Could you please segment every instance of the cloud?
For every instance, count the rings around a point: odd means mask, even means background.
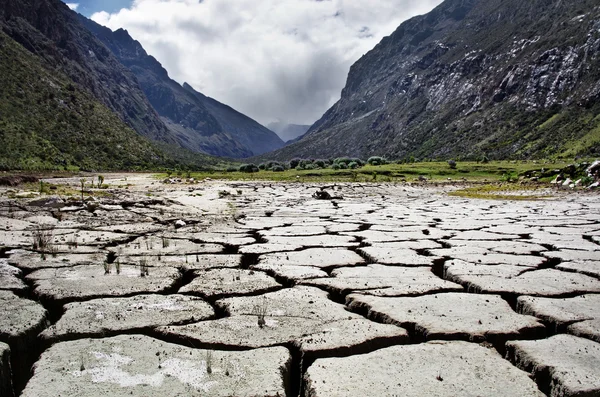
[[[147,52],[156,57],[169,72],[171,77],[180,83],[187,82],[197,90],[229,105],[263,123],[279,119],[292,123],[312,124],[340,97],[350,67],[359,57],[371,49],[385,36],[391,34],[402,21],[412,16],[429,12],[440,0],[224,0],[134,0],[131,6],[114,13],[102,12],[91,15],[93,20],[112,29],[124,28],[143,45]]]
[[[75,11],[79,7],[79,3],[66,3],[66,4],[70,9]]]

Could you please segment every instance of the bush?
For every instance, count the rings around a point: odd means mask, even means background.
[[[259,170],[265,170],[266,168],[266,167],[265,163],[262,163],[258,165]]]
[[[302,160],[298,158],[295,158],[289,161],[289,167],[290,169],[294,169],[299,165]]]
[[[254,164],[250,163],[251,164],[243,164],[239,167],[239,171],[242,172],[250,173],[259,172],[259,168]]]
[[[448,160],[448,164],[451,169],[456,169],[457,164],[456,161],[452,160]]]
[[[273,173],[274,172],[283,172],[285,171],[284,167],[280,165],[277,165],[272,168]]]
[[[485,155],[484,155],[481,160],[482,163],[487,163],[489,162],[489,158]]]
[[[318,160],[314,160],[313,164],[319,168],[325,168],[326,166],[326,161],[321,159],[316,159]]]
[[[348,169],[348,165],[345,163],[340,163],[339,165],[340,169]]]
[[[367,161],[368,164],[373,166],[377,166],[387,164],[387,162],[384,158],[377,156],[371,156]]]
[[[348,168],[353,169],[355,169],[359,168],[359,164],[356,162],[354,161],[348,164]]]
[[[235,172],[239,171],[239,168],[233,167],[228,167],[226,170],[226,172]]]
[[[335,170],[339,170],[340,168],[340,164],[338,163],[334,163],[331,165],[331,169]]]
[[[314,164],[312,163],[309,163],[304,166],[305,171],[306,170],[315,170],[319,168]]]
[[[309,159],[302,159],[299,164],[298,167],[300,167],[303,169],[309,169],[309,168],[306,167],[313,164],[313,160]],[[311,169],[315,169],[314,168],[310,168]]]

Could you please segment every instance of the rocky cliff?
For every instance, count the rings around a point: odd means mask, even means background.
[[[435,158],[469,157],[520,158],[551,156],[570,156],[600,153],[600,6],[596,0],[447,0],[431,12],[408,20],[352,66],[340,99],[298,142],[272,154],[272,158],[386,155],[391,158]]]
[[[241,158],[268,152],[283,147],[283,142],[274,133],[250,118],[221,103],[198,92],[187,84],[181,85],[170,78],[167,72],[155,58],[147,54],[139,42],[135,40],[123,29],[113,31],[79,15],[80,22],[108,47],[113,54],[136,76],[145,94],[177,141],[179,145],[194,151],[199,151],[218,156]]]

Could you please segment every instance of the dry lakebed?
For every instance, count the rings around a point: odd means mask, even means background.
[[[63,197],[4,187],[0,191],[0,397],[163,396],[600,396],[600,197],[597,193],[553,191],[534,200],[476,199],[447,195],[456,186],[422,183],[404,184],[181,181],[166,183],[149,174],[106,174],[104,189],[85,187],[82,195]],[[69,185],[76,193],[81,177],[52,179],[53,184]],[[330,195],[314,195],[324,189]]]

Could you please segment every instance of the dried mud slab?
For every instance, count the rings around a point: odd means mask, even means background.
[[[324,235],[328,232],[324,226],[306,225],[304,226],[297,226],[275,227],[271,229],[267,230],[263,230],[258,232],[261,236],[265,237],[270,236],[299,236]]]
[[[182,238],[195,241],[196,242],[209,243],[238,246],[256,243],[256,240],[252,237],[248,235],[238,234],[215,233],[199,232],[175,232],[173,233],[166,233],[165,236],[169,238],[180,239]]]
[[[532,267],[538,267],[544,263],[547,259],[539,256],[525,255],[516,255],[499,253],[488,250],[489,249],[467,246],[460,246],[447,249],[439,249],[429,250],[430,254],[458,260],[486,265],[508,265]]]
[[[386,265],[405,266],[432,266],[436,260],[440,260],[441,257],[419,255],[416,251],[409,249],[399,249],[393,246],[389,246],[384,244],[379,244],[371,246],[359,248],[359,251],[371,259],[373,262]]]
[[[149,266],[154,267],[174,267],[185,271],[198,270],[207,270],[215,268],[233,268],[241,266],[241,255],[234,254],[230,255],[224,254],[191,254],[187,255],[159,255],[142,257],[140,256],[120,256],[115,260],[122,264],[139,265],[141,259],[146,260]]]
[[[534,317],[517,314],[511,308],[500,296],[459,293],[441,293],[417,297],[378,297],[355,294],[347,296],[347,305],[353,310],[367,313],[369,318],[380,319],[387,323],[392,323],[415,330],[418,334],[428,340],[437,339],[459,339],[479,342],[484,341],[495,342],[518,338],[544,337],[546,328]]]
[[[214,269],[204,271],[202,270],[194,272],[194,278],[191,283],[187,284],[179,290],[180,293],[193,294],[199,295],[208,298],[217,298],[229,295],[243,295],[267,293],[281,288],[281,285],[273,278],[261,272],[257,271],[241,269]]]
[[[145,271],[140,266],[121,265],[118,273],[115,263],[110,267],[110,273],[106,274],[106,268],[102,265],[75,266],[68,268],[44,269],[33,272],[25,278],[33,282],[35,294],[44,299],[60,304],[68,302],[95,298],[125,296],[141,293],[158,293],[173,289],[181,275],[176,269],[167,267],[150,268]]]
[[[587,260],[582,261],[564,262],[555,267],[559,270],[575,272],[594,277],[600,278],[600,260],[595,261]]]
[[[288,370],[291,359],[288,349],[277,347],[238,352],[213,350],[207,351],[166,343],[143,335],[124,335],[106,339],[87,339],[59,343],[44,352],[34,368],[34,375],[23,392],[21,397],[53,397],[98,396],[103,395],[121,397],[135,395],[148,397],[201,395],[222,397],[236,395],[267,396],[286,395],[285,386],[289,378]]]
[[[554,326],[556,332],[566,332],[600,342],[600,295],[584,295],[576,297],[561,299],[544,298],[524,296],[517,299],[517,309],[519,313],[533,315]]]
[[[350,397],[377,396],[498,396],[544,396],[526,373],[512,366],[493,350],[487,349],[478,345],[459,341],[451,342],[431,342],[422,344],[390,347],[370,353],[342,358],[317,359],[308,369],[304,377],[304,397],[346,396]]]
[[[43,331],[40,336],[45,341],[51,343],[88,337],[96,337],[115,334],[121,331],[131,333],[160,326],[185,323],[210,319],[216,314],[210,305],[199,298],[181,295],[151,295],[138,295],[127,298],[115,298],[95,299],[90,301],[69,303],[64,308],[65,312],[57,323]]]
[[[524,370],[530,372],[542,390],[546,391],[551,397],[560,396],[595,396],[600,395],[600,350],[600,344],[589,340],[570,335],[560,334],[547,339],[532,341],[514,341],[507,343],[507,356],[515,365]]]
[[[557,296],[573,294],[596,293],[600,292],[600,284],[597,279],[577,273],[573,273],[552,269],[545,269],[526,271],[521,266],[495,265],[490,266],[482,265],[468,265],[463,263],[459,265],[446,265],[444,270],[446,279],[463,285],[470,291],[481,293],[542,296]]]
[[[375,264],[363,267],[335,269],[331,274],[332,277],[301,281],[301,284],[323,288],[341,295],[359,291],[364,294],[380,296],[398,296],[417,295],[436,292],[459,292],[464,290],[462,286],[442,279],[433,274],[430,268],[424,267],[396,267],[379,265]]]
[[[600,250],[594,251],[590,251],[568,250],[564,249],[559,251],[549,251],[542,254],[549,258],[556,258],[566,262],[569,261],[578,261],[576,262],[585,261],[600,261]]]
[[[4,291],[0,290],[0,306],[3,312],[0,318],[0,341],[9,345],[11,352],[13,379],[15,390],[20,390],[24,384],[28,376],[30,366],[36,358],[37,344],[37,335],[45,328],[47,320],[47,313],[43,306],[33,301],[19,297],[9,291]]]
[[[105,261],[107,252],[102,252],[87,254],[78,254],[62,253],[41,255],[43,254],[37,252],[22,250],[14,250],[9,252],[8,263],[21,269],[32,271],[47,268],[70,267],[80,265],[100,264]]]
[[[0,342],[0,395],[8,397],[14,397],[14,394],[12,382],[12,374],[10,360],[10,348],[7,344]]]
[[[300,251],[266,254],[260,256],[258,265],[263,266],[307,266],[321,268],[341,267],[362,265],[366,262],[361,256],[350,250],[338,248],[312,248]]]
[[[325,248],[346,247],[357,247],[359,244],[354,237],[350,236],[334,235],[320,235],[318,236],[267,236],[263,237],[267,243],[272,244],[296,246],[307,247],[321,247]]]
[[[358,232],[342,233],[346,235],[362,238],[364,242],[372,244],[391,242],[396,242],[417,240],[430,239],[434,240],[449,237],[451,233],[433,228],[429,228],[425,226],[420,228],[422,230],[409,231],[403,232],[400,225],[397,232],[389,232],[374,230],[369,230]]]
[[[109,251],[113,252],[119,256],[124,256],[165,255],[181,255],[215,253],[219,253],[224,251],[224,246],[215,244],[199,244],[188,240],[178,239],[164,238],[156,236],[143,236],[127,244],[109,248]]]
[[[0,259],[0,290],[5,290],[17,292],[21,292],[27,290],[27,285],[23,282],[22,277],[22,272],[18,268],[8,265],[6,259]]]
[[[285,280],[286,282],[295,283],[301,280],[323,277],[328,277],[328,274],[324,271],[317,267],[311,266],[289,265],[279,265],[275,263],[258,263],[260,264],[250,266],[250,268],[266,272],[266,273]]]

